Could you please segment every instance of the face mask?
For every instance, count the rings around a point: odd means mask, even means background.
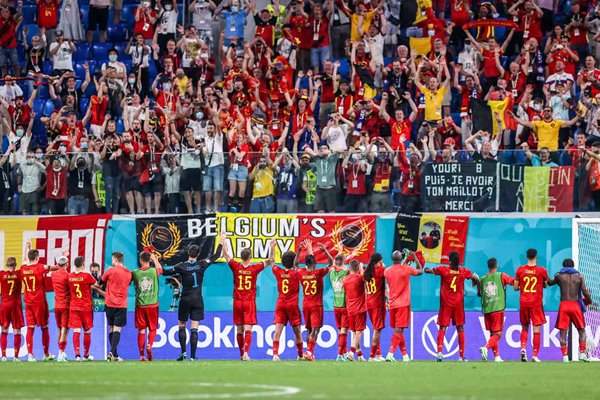
[[[41,48],[41,45],[39,44],[37,44],[32,47],[37,50]]]
[[[207,53],[202,53],[201,52],[200,57],[206,59],[209,57],[209,54]]]
[[[163,90],[166,91],[170,91],[171,87],[171,84],[170,83],[167,83],[163,84]]]
[[[65,151],[66,153],[66,146],[60,146],[59,149],[59,151],[64,153]]]
[[[239,11],[239,7],[237,6],[231,6],[231,12],[233,13],[237,13]]]
[[[172,9],[172,4],[166,4],[165,3],[164,8],[166,11],[171,11]]]
[[[435,30],[428,30],[428,36],[434,36],[435,34]]]
[[[204,113],[200,111],[201,112],[197,112],[196,115],[196,119],[200,120],[203,119],[204,115]]]
[[[117,55],[112,54],[110,55],[109,56],[109,61],[114,62],[118,61],[117,60]]]
[[[88,149],[88,144],[89,143],[85,142],[81,144],[81,149],[83,150]]]
[[[16,135],[19,137],[23,136],[24,132],[24,130],[22,129],[17,129],[16,131]]]
[[[136,80],[135,78],[129,78],[128,81],[128,83],[132,85],[135,84]]]
[[[26,161],[28,165],[32,165],[34,163],[34,159],[28,158],[27,157],[27,161]]]
[[[540,111],[541,109],[541,105],[537,104],[534,104],[533,107],[535,111]]]
[[[63,168],[59,166],[57,167],[53,167],[53,171],[58,172]]]
[[[36,153],[35,155],[36,159],[43,159],[44,155],[43,153]]]

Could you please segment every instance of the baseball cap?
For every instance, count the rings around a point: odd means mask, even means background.
[[[444,142],[444,146],[454,146],[455,144],[455,140],[452,138],[447,138]]]
[[[311,160],[311,156],[309,154],[305,153],[301,156],[301,159],[306,159]]]
[[[56,36],[63,36],[64,34],[63,30],[61,29],[57,29],[55,32]]]

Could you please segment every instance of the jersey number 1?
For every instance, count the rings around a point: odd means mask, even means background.
[[[29,292],[35,292],[35,278],[34,276],[30,276],[23,279],[24,284],[25,282],[26,290]],[[31,282],[31,286],[29,285],[28,280]]]
[[[252,286],[251,276],[247,275],[241,276],[241,275],[237,277],[239,281],[238,290],[250,290]]]

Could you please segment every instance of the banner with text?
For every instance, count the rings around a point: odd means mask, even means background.
[[[335,256],[336,252],[335,248],[339,248],[347,259],[355,259],[367,263],[375,247],[376,216],[306,216],[259,214],[217,214],[220,231],[226,231],[232,247],[233,255],[238,258],[242,248],[252,248],[252,258],[257,261],[268,258],[269,240],[276,240],[276,247],[275,260],[279,263],[282,254],[288,251],[297,251],[300,243],[307,239],[313,241],[313,248],[318,263],[327,263],[327,259],[324,253],[318,249],[318,245],[322,244]]]
[[[573,192],[575,173],[573,166],[559,167],[540,167],[487,163],[440,163],[424,165],[421,177],[422,181],[422,202],[424,211],[437,211],[456,212],[463,211],[486,212],[492,211],[509,212],[573,212]]]
[[[469,218],[461,216],[446,216],[435,214],[412,215],[398,214],[396,218],[396,224],[394,234],[394,249],[402,249],[407,248],[414,251],[421,250],[426,261],[434,263],[448,263],[448,253],[452,251],[458,251],[460,258],[460,262],[463,264],[469,223]]]

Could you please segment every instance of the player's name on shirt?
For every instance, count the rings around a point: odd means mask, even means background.
[[[238,272],[238,274],[247,275],[252,275],[252,271],[243,269],[239,269]]]
[[[87,280],[87,278],[83,276],[79,276],[81,277],[69,277],[69,282],[82,282]]]
[[[315,279],[318,277],[314,274],[310,275],[303,275],[302,278],[304,280]]]

